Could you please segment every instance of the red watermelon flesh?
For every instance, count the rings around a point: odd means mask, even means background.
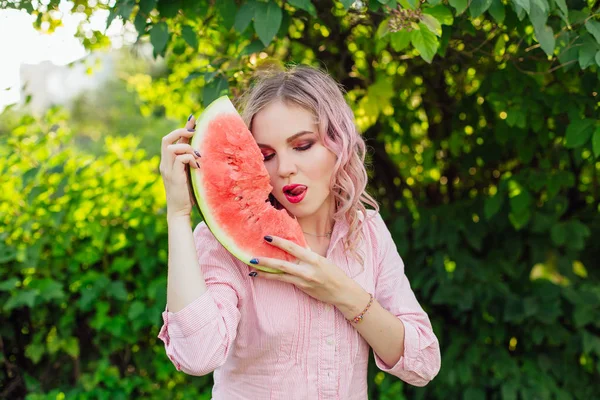
[[[270,183],[270,177],[265,167],[262,154],[251,133],[226,95],[212,102],[197,121],[196,130],[190,145],[201,153],[201,169],[190,169],[190,178],[196,200],[207,226],[224,247],[228,249],[235,257],[248,264],[251,258],[271,257],[291,261],[296,259],[290,254],[264,241],[264,235],[278,236],[292,241],[303,247],[307,247],[301,227],[295,219],[291,217],[285,209],[276,210],[267,199],[273,189]],[[267,268],[256,266],[256,268],[272,272],[280,272]]]

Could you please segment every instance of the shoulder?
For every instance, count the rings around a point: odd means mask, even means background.
[[[364,228],[370,233],[378,236],[387,231],[388,231],[387,227],[383,219],[378,211],[374,210],[368,209],[366,219],[363,224]],[[361,213],[361,215],[361,221],[363,218]]]

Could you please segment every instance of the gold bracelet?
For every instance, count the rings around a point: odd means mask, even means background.
[[[358,315],[351,320],[352,322],[357,323],[361,322],[365,314],[368,310],[370,307],[372,303],[374,298],[372,294],[370,293],[369,292],[370,298],[369,302],[364,310]]]

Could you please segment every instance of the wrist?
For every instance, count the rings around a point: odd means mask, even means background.
[[[167,222],[168,224],[181,223],[187,223],[187,224],[191,223],[191,216],[188,214],[171,214],[167,213]]]
[[[346,319],[351,320],[362,312],[370,301],[370,294],[354,281],[352,281],[352,284],[340,291],[340,296],[335,305],[338,310],[343,314]]]

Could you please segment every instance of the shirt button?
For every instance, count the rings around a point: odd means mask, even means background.
[[[332,339],[327,339],[326,343],[329,345],[333,345],[334,343]]]

